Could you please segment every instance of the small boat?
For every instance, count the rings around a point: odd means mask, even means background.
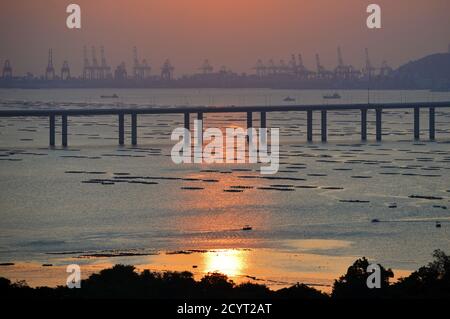
[[[341,97],[339,93],[336,92],[332,94],[327,94],[323,95],[323,98],[326,99],[340,99]]]
[[[437,228],[441,228],[441,223],[438,221],[436,221],[435,227]]]
[[[244,231],[248,231],[252,230],[252,227],[250,225],[246,225],[241,229]]]
[[[391,208],[397,208],[397,204],[395,203],[391,203],[391,205],[390,203],[388,207]]]
[[[112,94],[114,95],[102,95],[101,98],[118,98],[120,97],[116,94]]]
[[[292,102],[296,101],[296,99],[289,96],[288,96],[284,98],[283,101],[288,102]]]

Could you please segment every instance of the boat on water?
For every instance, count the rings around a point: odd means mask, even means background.
[[[101,95],[101,98],[118,98],[120,97],[116,94],[112,94],[114,95]]]
[[[286,102],[291,102],[296,101],[296,99],[289,96],[286,97],[282,100]]]
[[[340,99],[341,97],[339,93],[336,92],[332,94],[327,94],[323,95],[323,98],[326,99]]]

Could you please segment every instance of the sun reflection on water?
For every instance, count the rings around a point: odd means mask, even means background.
[[[228,276],[236,276],[241,275],[243,271],[246,267],[246,259],[245,252],[240,250],[219,250],[207,252],[204,256],[205,260],[205,272],[218,272],[224,274]]]

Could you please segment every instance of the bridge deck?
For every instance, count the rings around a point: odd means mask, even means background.
[[[63,148],[68,145],[68,116],[87,116],[114,115],[118,116],[119,145],[124,145],[125,136],[124,121],[124,115],[131,115],[131,139],[132,145],[137,145],[137,115],[142,114],[184,114],[184,126],[189,130],[191,113],[197,113],[197,119],[202,120],[204,113],[247,113],[247,128],[253,127],[252,112],[260,112],[260,128],[266,128],[266,113],[273,112],[305,111],[307,115],[307,141],[311,142],[313,138],[313,111],[321,111],[321,141],[326,142],[327,138],[327,111],[357,110],[361,111],[361,137],[362,141],[367,141],[367,110],[376,110],[376,141],[382,141],[382,111],[397,109],[414,109],[414,139],[420,139],[420,111],[423,107],[429,110],[429,140],[435,140],[435,108],[441,108],[450,107],[450,102],[413,102],[409,103],[388,103],[366,104],[336,104],[314,105],[289,105],[267,106],[222,106],[218,107],[204,106],[131,108],[85,109],[50,109],[28,110],[0,110],[0,118],[17,117],[49,117],[49,146],[55,146],[55,116],[61,116],[61,135]]]
[[[267,106],[221,106],[217,107],[209,106],[164,107],[132,108],[85,109],[51,109],[29,110],[0,110],[0,117],[38,116],[60,115],[75,116],[109,115],[128,114],[172,114],[195,113],[217,113],[250,112],[273,112],[296,111],[327,111],[346,110],[393,109],[435,108],[450,107],[450,101],[448,102],[425,102],[403,103],[388,103],[366,104],[333,104],[311,105],[289,105]]]

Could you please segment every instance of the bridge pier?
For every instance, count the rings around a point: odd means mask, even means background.
[[[420,138],[420,108],[416,107],[414,109],[414,138],[415,140],[419,140]]]
[[[307,110],[307,140],[308,142],[312,142],[313,138],[313,114],[312,110]]]
[[[197,119],[198,121],[202,121],[203,122],[203,112],[198,112],[197,115]],[[203,129],[203,123],[202,124],[202,131]]]
[[[49,116],[49,145],[52,147],[56,146],[55,145],[55,114],[54,116],[53,114]]]
[[[253,127],[253,121],[252,112],[247,112],[247,129],[249,129]]]
[[[203,112],[198,112],[197,114],[198,126],[196,129],[197,133],[197,144],[201,149],[203,146]]]
[[[253,126],[253,116],[252,112],[247,112],[247,137],[246,135],[247,142],[250,142],[250,140],[252,137],[251,131],[250,130]]]
[[[378,142],[382,140],[382,110],[381,108],[377,108],[376,111],[376,141]]]
[[[367,141],[367,109],[361,109],[361,140],[363,141]]]
[[[190,113],[186,112],[185,114],[184,112],[184,128],[188,130],[190,130]]]
[[[321,113],[321,140],[322,142],[326,142],[327,140],[327,112],[326,110],[322,110]]]
[[[266,122],[266,112],[261,112],[260,115],[260,128],[265,128],[267,127]]]
[[[434,107],[430,107],[429,110],[429,139],[432,141],[436,140],[435,139],[435,109]]]
[[[119,113],[118,118],[118,123],[119,145],[122,146],[124,145],[124,115],[123,113]]]
[[[68,124],[67,115],[62,115],[62,145],[63,147],[67,147],[68,145]]]
[[[135,146],[137,145],[137,115],[136,113],[132,113],[131,116],[131,135],[132,145]]]

